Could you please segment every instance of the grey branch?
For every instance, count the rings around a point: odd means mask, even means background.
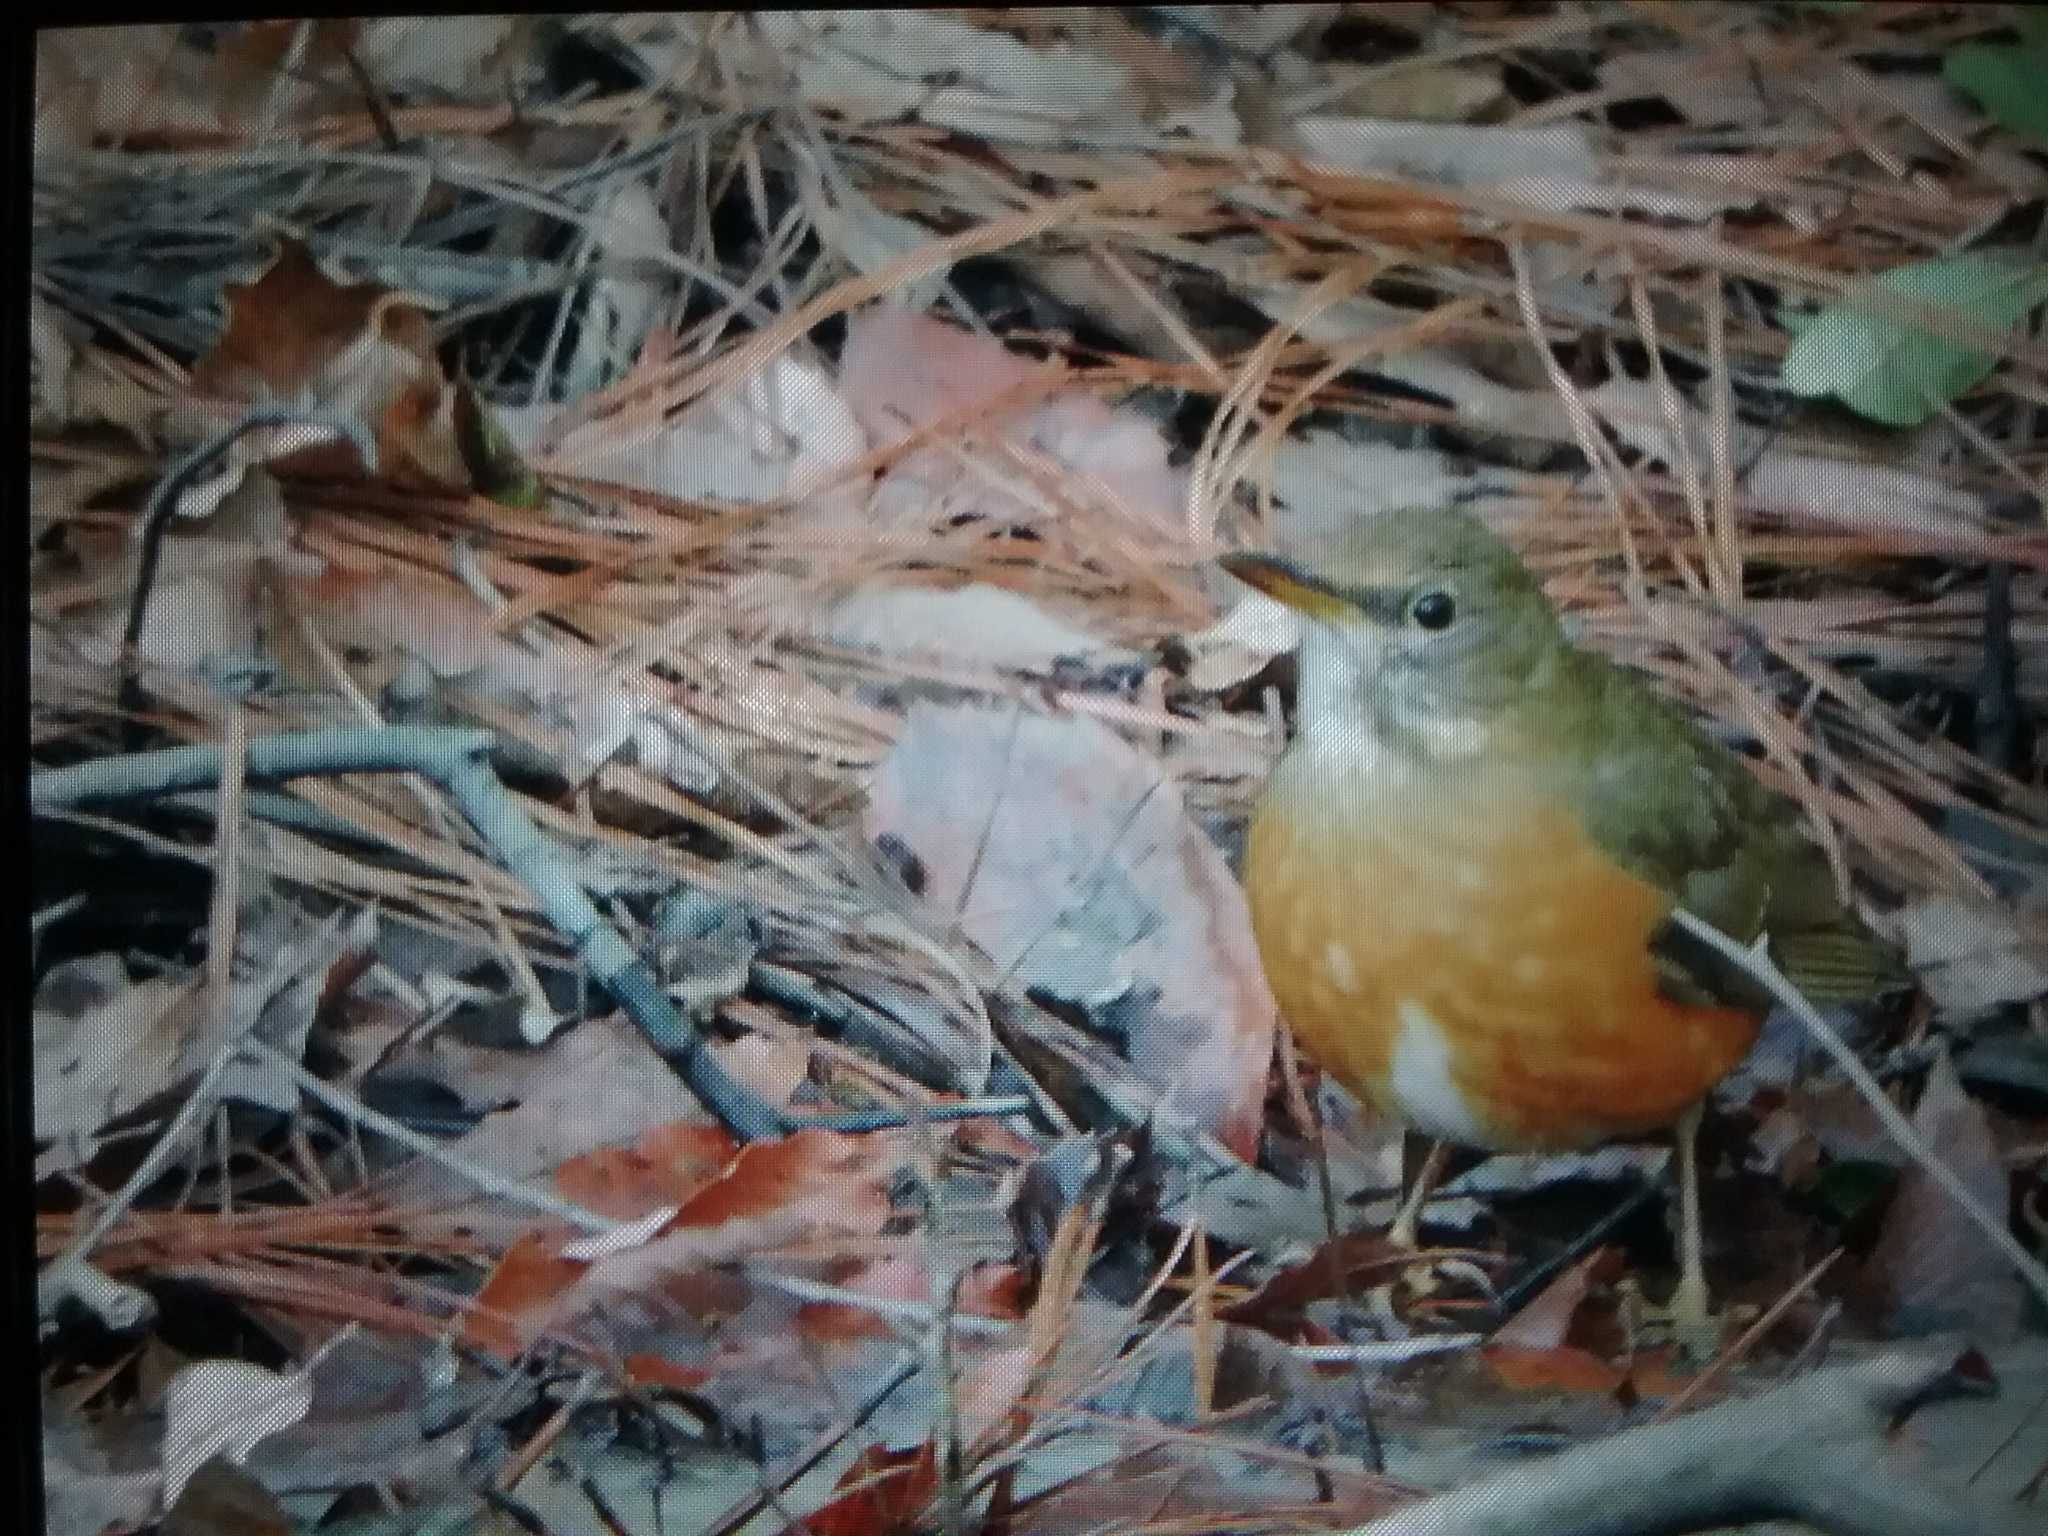
[[[791,1128],[786,1118],[738,1084],[702,1046],[700,1035],[673,1005],[653,972],[595,906],[577,879],[573,867],[537,829],[489,766],[493,738],[489,731],[422,727],[339,728],[259,738],[248,745],[247,774],[251,781],[349,773],[416,773],[441,786],[504,863],[534,894],[551,924],[573,943],[581,959],[707,1107],[742,1141],[777,1136]],[[34,774],[30,792],[32,813],[45,813],[95,802],[122,802],[207,788],[219,780],[223,756],[217,748],[195,746],[136,754]]]
[[[1797,1519],[1833,1536],[2017,1536],[2040,1531],[2040,1512],[1975,1494],[1957,1483],[1945,1486],[1907,1449],[1889,1443],[1895,1424],[1920,1405],[1964,1390],[1954,1354],[1896,1351],[1852,1365],[1819,1371],[1750,1398],[1731,1400],[1675,1421],[1641,1426],[1419,1502],[1346,1533],[1352,1536],[1667,1536],[1745,1521]]]

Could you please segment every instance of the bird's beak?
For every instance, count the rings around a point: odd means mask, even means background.
[[[1252,553],[1237,553],[1220,556],[1219,565],[1234,577],[1276,601],[1313,619],[1336,620],[1354,611],[1355,605],[1300,565],[1276,556]]]

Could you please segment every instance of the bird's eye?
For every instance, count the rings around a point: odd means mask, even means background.
[[[1449,627],[1456,616],[1456,602],[1449,592],[1439,589],[1431,589],[1420,594],[1412,601],[1409,611],[1411,619],[1418,627],[1426,631],[1439,632]]]

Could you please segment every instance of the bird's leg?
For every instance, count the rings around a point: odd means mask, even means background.
[[[1396,1247],[1414,1250],[1420,1248],[1419,1233],[1421,1213],[1429,1196],[1440,1179],[1449,1154],[1449,1143],[1434,1138],[1412,1185],[1402,1202],[1388,1233],[1388,1242]]]
[[[1670,1327],[1674,1339],[1687,1354],[1697,1359],[1708,1359],[1718,1352],[1721,1326],[1710,1310],[1710,1297],[1704,1270],[1697,1142],[1704,1111],[1704,1102],[1688,1109],[1676,1125],[1680,1220],[1679,1243],[1681,1274],[1667,1306],[1657,1310]]]
[[[1413,1253],[1420,1249],[1420,1220],[1424,1205],[1441,1176],[1449,1154],[1449,1144],[1440,1139],[1433,1139],[1412,1184],[1401,1203],[1387,1235],[1389,1246]],[[1430,1295],[1439,1288],[1440,1278],[1429,1262],[1417,1262],[1406,1269],[1401,1277],[1411,1294],[1418,1297]]]

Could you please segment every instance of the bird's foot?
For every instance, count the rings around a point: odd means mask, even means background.
[[[1420,1204],[1416,1202],[1404,1206],[1387,1232],[1386,1241],[1390,1247],[1409,1256],[1412,1261],[1402,1271],[1397,1282],[1411,1299],[1428,1297],[1441,1288],[1442,1282],[1438,1264],[1423,1257],[1419,1230]]]
[[[1388,1264],[1403,1263],[1397,1274],[1377,1287],[1377,1305],[1406,1320],[1426,1316],[1439,1323],[1469,1314],[1472,1308],[1497,1308],[1499,1300],[1496,1278],[1479,1255],[1463,1249],[1424,1246],[1412,1235],[1393,1230],[1387,1234],[1386,1243],[1396,1251],[1388,1256]]]
[[[1669,1341],[1683,1358],[1704,1366],[1720,1355],[1732,1321],[1739,1327],[1755,1316],[1755,1308],[1737,1305],[1717,1313],[1711,1308],[1709,1291],[1702,1277],[1682,1277],[1666,1303],[1660,1306],[1649,1302],[1636,1293],[1635,1313],[1646,1336]]]

